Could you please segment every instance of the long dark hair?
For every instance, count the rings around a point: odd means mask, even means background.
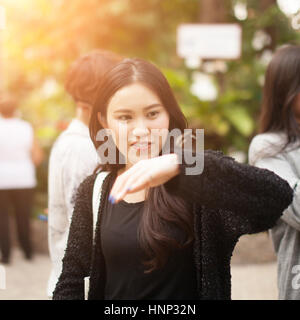
[[[148,269],[144,273],[148,273],[164,265],[172,248],[182,248],[187,246],[193,242],[193,222],[190,204],[180,197],[169,195],[164,186],[160,185],[149,189],[146,199],[143,213],[138,230],[138,236],[141,247],[147,258],[143,262]],[[112,96],[120,89],[130,84],[138,82],[144,85],[154,92],[158,96],[169,115],[169,131],[177,127],[182,132],[187,126],[187,121],[183,114],[165,77],[156,66],[144,60],[135,58],[136,59],[125,59],[106,73],[99,87],[89,126],[90,135],[96,149],[104,142],[97,141],[96,137],[99,130],[103,129],[97,117],[99,111],[106,119],[106,113],[108,104]],[[99,169],[99,167],[103,170],[117,173],[118,169],[122,168],[126,165],[118,163],[121,155],[117,149],[117,164],[108,163],[100,165],[95,171]],[[179,242],[170,235],[169,231],[170,224],[184,231],[186,236],[185,241]],[[174,151],[174,146],[171,144],[170,152]]]
[[[260,133],[273,132],[280,132],[285,133],[287,138],[286,142],[279,151],[283,151],[286,147],[300,139],[300,128],[293,111],[293,105],[296,97],[300,92],[300,46],[294,45],[288,45],[276,51],[266,71],[265,83],[263,93],[263,99],[262,108],[260,116]]]

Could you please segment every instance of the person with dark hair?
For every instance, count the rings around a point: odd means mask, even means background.
[[[85,177],[92,173],[95,168],[99,163],[98,157],[90,140],[88,126],[98,84],[108,70],[121,60],[117,54],[110,52],[98,49],[84,55],[77,59],[71,66],[67,74],[65,85],[66,91],[70,94],[74,101],[76,108],[76,116],[71,122],[66,130],[60,134],[53,146],[50,154],[49,165],[48,188],[48,241],[50,256],[52,263],[52,269],[48,284],[48,296],[51,297],[61,270],[62,260],[66,246],[69,227],[74,205],[74,197],[76,190]]]
[[[0,100],[0,113],[2,117],[0,119],[0,239],[1,263],[6,264],[10,263],[11,254],[11,250],[9,220],[9,208],[13,209],[17,227],[18,239],[26,259],[30,260],[33,256],[34,250],[31,237],[31,217],[34,194],[34,190],[37,185],[35,167],[43,161],[43,152],[35,136],[33,128],[29,122],[19,118],[16,113],[18,106],[18,102],[16,98],[6,93]]]
[[[260,132],[252,140],[249,149],[249,163],[258,167],[269,169],[287,181],[294,192],[293,202],[285,211],[274,227],[270,231],[273,244],[277,256],[278,264],[278,277],[279,299],[300,299],[300,188],[299,184],[300,174],[300,81],[299,75],[300,73],[300,46],[289,45],[281,48],[276,52],[267,68],[263,93],[263,100],[260,118]]]
[[[155,65],[141,59],[125,59],[105,74],[98,92],[89,125],[91,140],[99,153],[105,143],[100,136],[103,130],[110,132],[116,148],[116,161],[102,162],[98,169],[83,181],[78,189],[62,271],[52,299],[84,299],[84,278],[89,276],[89,286],[88,299],[134,300],[197,299],[231,299],[230,260],[234,247],[241,235],[266,230],[274,225],[283,211],[292,202],[293,192],[288,183],[270,171],[239,163],[219,151],[203,150],[204,168],[201,174],[187,174],[188,169],[192,169],[195,163],[186,160],[187,156],[195,155],[201,159],[201,151],[178,147],[177,142],[166,148],[170,134],[176,128],[183,133],[187,126],[187,122],[165,77]],[[101,187],[100,202],[94,235],[93,200],[95,179],[104,172],[108,172]],[[184,159],[180,162],[180,154],[184,150]]]

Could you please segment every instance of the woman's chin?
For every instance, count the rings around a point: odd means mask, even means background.
[[[158,156],[159,154],[158,152],[151,154],[149,150],[149,152],[137,152],[133,151],[135,152],[129,152],[128,157],[128,161],[133,164],[139,162],[141,160],[145,160],[153,158]]]

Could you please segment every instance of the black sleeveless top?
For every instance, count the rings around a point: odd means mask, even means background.
[[[106,270],[105,299],[116,300],[136,300],[157,299],[161,300],[174,299],[197,299],[196,274],[193,258],[192,245],[187,248],[181,249],[172,249],[166,264],[161,268],[154,271],[148,274],[143,273],[146,268],[142,263],[146,257],[139,245],[137,236],[137,232],[145,201],[134,203],[129,203],[123,200],[115,204],[111,204],[107,199],[103,213],[101,224],[101,244],[105,262]],[[184,239],[185,233],[174,226],[169,227],[173,237],[180,240]],[[109,189],[110,191],[114,181],[113,178]]]

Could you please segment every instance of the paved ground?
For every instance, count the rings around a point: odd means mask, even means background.
[[[48,255],[36,255],[32,261],[28,261],[23,258],[22,253],[16,249],[13,252],[11,264],[5,267],[6,273],[6,289],[4,290],[0,288],[0,300],[43,300],[47,299],[46,289],[47,281],[50,271],[50,263]]]
[[[46,287],[50,269],[50,263],[48,255],[37,255],[32,262],[24,260],[20,251],[16,248],[12,256],[12,261],[10,265],[5,267],[6,279],[6,290],[1,289],[1,285],[3,285],[3,277],[0,279],[0,300],[24,300],[43,300],[47,299],[46,291]],[[269,263],[265,264],[243,265],[232,265],[232,299],[277,299],[276,274],[276,263]],[[0,267],[0,277],[3,273],[3,268]]]
[[[278,300],[277,277],[277,266],[275,261],[271,263],[258,264],[244,265],[234,265],[231,267],[232,275],[232,299],[235,300]]]

